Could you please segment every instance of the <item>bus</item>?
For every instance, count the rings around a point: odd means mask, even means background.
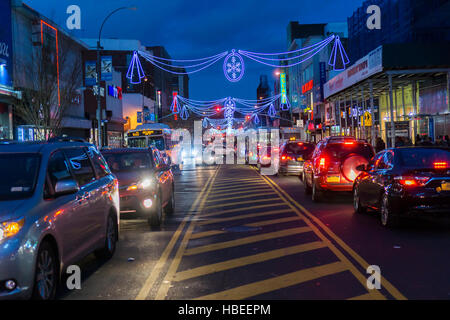
[[[168,164],[171,164],[171,151],[173,148],[173,144],[171,140],[171,130],[169,126],[165,124],[159,123],[154,123],[152,124],[145,124],[139,125],[133,130],[129,130],[126,135],[126,142],[128,147],[147,148],[151,146],[155,147],[164,155],[166,159]]]

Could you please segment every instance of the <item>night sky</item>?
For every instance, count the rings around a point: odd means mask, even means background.
[[[69,31],[80,38],[96,38],[102,21],[110,11],[122,6],[137,6],[137,11],[125,10],[119,11],[108,20],[102,32],[102,38],[139,39],[144,46],[163,45],[174,59],[195,59],[213,55],[233,48],[259,52],[278,52],[287,50],[286,29],[289,21],[298,21],[302,23],[320,23],[345,21],[363,1],[359,0],[243,0],[216,1],[180,0],[28,0],[23,1],[66,29],[66,10],[69,5],[75,4],[81,7],[81,30]],[[239,83],[229,83],[224,77],[222,67],[223,60],[205,70],[190,76],[190,97],[199,100],[211,100],[229,96],[248,99],[255,99],[260,74],[267,74],[271,81],[274,77],[274,69],[243,58],[246,64],[246,73]]]

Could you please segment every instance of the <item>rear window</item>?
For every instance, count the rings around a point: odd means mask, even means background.
[[[151,169],[153,166],[150,158],[148,153],[140,152],[128,152],[124,153],[107,153],[103,155],[107,162],[109,167],[113,172],[136,171]]]
[[[348,155],[352,154],[356,154],[361,156],[367,159],[367,160],[371,159],[374,155],[372,148],[368,144],[356,143],[347,144],[341,143],[336,144],[328,144],[325,148],[326,154],[336,160],[341,160],[345,159]]]
[[[285,148],[285,152],[287,153],[291,153],[297,155],[301,155],[308,154],[313,152],[315,147],[314,146],[313,144],[305,143],[288,143]]]
[[[39,154],[0,154],[0,200],[14,200],[27,198],[32,196],[37,179],[40,162],[40,158]]]
[[[440,149],[419,149],[414,148],[410,149],[399,149],[398,151],[400,154],[400,164],[404,166],[409,167],[431,169],[435,168],[437,165],[441,167],[449,168],[450,162],[450,150]]]

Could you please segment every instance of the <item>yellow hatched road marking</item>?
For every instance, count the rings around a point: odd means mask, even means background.
[[[266,186],[267,184],[260,183],[256,184],[252,184],[254,183],[247,185],[241,185],[243,184],[237,185],[229,186],[217,187],[216,187],[211,191],[216,192],[223,192],[239,190],[248,190],[250,187],[255,186]]]
[[[187,270],[176,273],[174,277],[174,281],[180,281],[205,275],[235,268],[270,260],[286,256],[318,249],[326,247],[326,245],[322,242],[312,242],[310,243],[302,244],[294,246],[282,248],[248,256],[233,259],[222,262],[211,264]]]
[[[277,219],[272,219],[268,220],[260,221],[253,223],[245,224],[245,226],[254,227],[256,227],[281,223],[292,221],[298,221],[302,219],[297,216],[292,216],[294,217],[289,217]],[[208,231],[200,232],[192,234],[191,239],[195,239],[227,233],[227,231],[217,230],[210,230]]]
[[[213,224],[221,222],[229,221],[238,220],[255,217],[270,215],[283,213],[292,212],[292,210],[290,209],[280,209],[276,210],[268,211],[263,212],[253,213],[242,215],[234,216],[230,217],[218,218],[202,221],[199,222],[198,225],[202,225]]]
[[[339,273],[348,270],[345,264],[341,262],[335,262],[324,265],[301,270],[283,275],[241,286],[231,289],[196,298],[195,300],[239,300],[277,290],[309,281],[326,276]]]
[[[237,205],[248,204],[258,202],[266,202],[280,200],[278,197],[277,198],[259,199],[245,201],[235,202],[210,206],[205,207],[206,211],[207,210],[215,208],[219,208],[229,206],[233,206]]]
[[[297,227],[299,228],[294,228],[273,232],[252,236],[242,238],[223,242],[209,244],[188,249],[185,251],[185,255],[191,255],[223,249],[234,247],[256,242],[278,238],[290,236],[291,235],[303,233],[313,231],[308,227]]]
[[[254,206],[239,208],[226,210],[203,214],[199,217],[208,217],[221,215],[231,213],[241,212],[245,212],[251,210],[265,208],[279,206],[285,206],[287,205],[283,202],[284,203],[267,204]]]
[[[144,283],[143,287],[141,289],[135,299],[138,300],[142,300],[146,299],[151,290],[158,278],[161,273],[164,269],[164,267],[173,248],[181,234],[186,224],[189,220],[189,217],[185,217],[175,232],[152,271]],[[192,205],[189,211],[193,211],[202,197],[207,188],[213,180],[217,175],[219,170],[217,169],[209,178],[201,191]]]
[[[235,192],[221,193],[214,196],[210,196],[209,199],[214,198],[212,199],[219,198],[224,196],[228,196],[240,194],[263,193],[261,192],[268,191],[273,192],[273,190],[267,185],[252,189],[248,189],[248,188],[245,190]]]
[[[262,184],[266,184],[266,182],[262,179],[259,178],[252,181],[251,180],[247,181],[232,181],[220,183],[216,183],[215,182],[214,187],[224,187],[236,185],[247,185]]]
[[[347,265],[349,270],[362,285],[366,288],[366,278],[347,258],[331,241],[326,238],[322,232],[292,204],[293,202],[305,210],[307,210],[302,207],[283,190],[274,182],[270,178],[263,176],[271,185],[276,193],[285,201],[287,205],[299,215],[322,241],[326,242],[331,251],[344,263]],[[373,299],[386,299],[378,290],[370,290],[369,293]],[[334,239],[342,243],[344,242],[334,235]],[[326,230],[326,227],[316,218],[320,222],[325,228],[322,228],[326,232],[331,236]],[[344,246],[344,250],[346,250]],[[358,258],[362,259],[361,257]]]
[[[239,196],[224,198],[220,198],[206,201],[209,202],[207,203],[214,202],[227,201],[241,199],[247,199],[253,197],[261,197],[268,196],[265,194],[248,194],[246,195]],[[273,196],[273,193],[272,194]]]

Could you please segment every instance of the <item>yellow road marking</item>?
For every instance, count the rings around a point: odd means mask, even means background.
[[[265,176],[261,176],[265,179],[270,183],[275,192],[285,201],[287,205],[293,209],[311,228],[318,237],[323,241],[327,243],[330,249],[341,261],[347,265],[349,270],[366,289],[366,278],[346,257],[331,241],[326,238],[320,230],[295,207],[292,203],[294,203],[300,206],[297,202],[293,199],[283,190],[269,178]],[[378,290],[370,290],[369,293],[373,299],[386,299]],[[335,240],[337,241],[338,237],[334,235]],[[326,233],[327,232],[324,227],[323,229]],[[288,198],[291,202],[287,201]],[[339,239],[342,243],[344,242]]]
[[[170,282],[175,274],[181,262],[182,257],[195,226],[195,220],[189,226],[174,257],[164,278],[156,294],[155,299],[160,300],[165,299],[165,298],[170,287]],[[211,183],[208,186],[206,193],[201,202],[198,208],[198,212],[201,212],[203,208],[211,190],[214,183],[214,180],[217,175],[216,173]]]
[[[225,196],[229,196],[239,194],[244,194],[259,193],[263,193],[264,191],[268,191],[273,192],[273,191],[269,186],[265,185],[257,188],[251,189],[246,189],[241,191],[224,193],[218,193],[220,194],[210,196],[209,198],[219,198]]]
[[[283,213],[292,212],[292,210],[290,209],[277,209],[279,210],[275,210],[262,212],[248,214],[229,217],[220,218],[216,218],[208,220],[201,221],[197,224],[200,225],[213,224],[221,222],[228,221],[239,220],[249,218],[270,215]]]
[[[214,188],[212,191],[215,192],[222,192],[238,190],[247,190],[251,187],[255,185],[254,183],[247,185],[241,185],[243,184],[231,186],[226,186]],[[263,186],[268,184],[258,183],[258,185]]]
[[[372,299],[372,295],[371,297],[370,293],[365,293],[367,294],[363,294],[359,296],[353,297],[346,300],[370,300]]]
[[[243,257],[203,266],[191,269],[176,273],[174,277],[174,281],[180,281],[222,271],[257,263],[295,254],[303,252],[315,250],[321,248],[326,247],[326,243],[318,242],[309,243],[273,250],[261,253]]]
[[[143,287],[141,289],[135,299],[138,300],[142,300],[146,299],[152,288],[162,271],[174,246],[181,234],[185,226],[189,219],[189,217],[185,217],[175,232],[156,264],[149,276],[144,283]],[[211,182],[217,174],[219,170],[217,169],[214,174],[210,176],[203,188],[192,205],[189,211],[193,211],[199,201],[202,197],[207,187]]]
[[[246,195],[239,196],[224,198],[220,198],[206,201],[209,202],[207,203],[214,202],[227,201],[241,199],[247,199],[253,197],[263,197],[268,195],[262,194],[248,194]]]
[[[233,206],[237,205],[248,204],[258,202],[266,202],[279,200],[278,196],[277,198],[259,199],[245,201],[235,202],[210,206],[205,207],[206,211],[207,210],[215,208],[219,208],[229,206]],[[244,209],[246,208],[241,208]]]
[[[264,180],[260,179],[258,179],[254,181],[233,181],[222,183],[216,183],[214,184],[214,188],[219,188],[238,185],[240,186],[243,185],[247,185],[251,186],[257,184],[266,184]]]
[[[188,249],[185,251],[185,255],[192,255],[207,252],[223,249],[234,247],[256,242],[273,239],[284,237],[288,236],[313,231],[308,227],[299,227],[297,228],[292,228],[279,231],[261,234],[223,242],[209,244]]]
[[[245,212],[251,210],[265,208],[277,206],[286,206],[286,204],[284,203],[277,203],[273,204],[268,204],[253,206],[241,208],[232,209],[220,211],[209,213],[202,214],[200,217],[208,217],[221,215],[230,213],[241,212]]]
[[[341,262],[336,262],[320,266],[309,268],[264,280],[237,287],[235,288],[212,294],[196,298],[195,300],[239,300],[277,290],[302,283],[326,276],[339,273],[347,270],[346,265]]]
[[[268,220],[260,221],[253,223],[245,224],[245,226],[254,227],[269,225],[286,222],[293,221],[298,221],[302,219],[297,216],[292,216],[294,217],[289,217],[277,219],[272,219]],[[217,230],[210,230],[208,231],[200,232],[192,234],[191,239],[195,239],[227,233],[227,231]],[[289,211],[290,213],[290,208]]]

